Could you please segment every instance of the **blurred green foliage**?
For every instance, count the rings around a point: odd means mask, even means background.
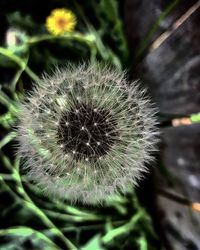
[[[17,103],[23,99],[24,94],[38,82],[39,76],[43,71],[50,72],[55,65],[64,65],[69,61],[77,62],[82,61],[90,61],[94,63],[99,60],[123,69],[128,65],[129,53],[124,33],[117,0],[101,0],[97,1],[87,2],[80,6],[76,1],[72,1],[70,6],[77,16],[78,24],[76,31],[57,37],[48,34],[43,23],[36,22],[33,17],[17,11],[7,14],[7,39],[0,48],[0,64],[4,77],[1,78],[0,103],[3,111],[0,117],[1,132],[0,149],[1,164],[0,169],[0,208],[1,212],[0,219],[0,249],[6,250],[29,249],[42,249],[46,250],[63,249],[81,249],[88,250],[119,249],[150,250],[157,249],[157,240],[150,217],[140,204],[132,187],[126,196],[111,197],[103,207],[84,207],[80,204],[73,206],[55,199],[49,199],[45,197],[22,175],[20,167],[20,159],[14,158],[13,141],[16,135],[13,131],[16,122]],[[88,18],[87,12],[91,12],[92,17]],[[8,35],[12,36],[12,41],[8,40]]]

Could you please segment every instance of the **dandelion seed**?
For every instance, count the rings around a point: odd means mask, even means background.
[[[146,98],[136,82],[128,83],[125,74],[99,64],[91,66],[85,64],[77,66],[69,65],[65,69],[56,71],[52,77],[44,78],[41,82],[40,86],[35,89],[25,102],[20,105],[18,136],[19,146],[18,152],[25,164],[27,174],[42,190],[48,190],[49,195],[55,195],[63,200],[67,199],[72,202],[79,201],[86,203],[97,203],[101,202],[111,195],[126,191],[128,184],[135,185],[147,170],[145,163],[151,162],[157,138],[156,120],[154,116],[155,110]],[[35,107],[34,103],[40,103],[45,112]],[[51,105],[47,105],[52,96],[56,99]],[[69,84],[74,83],[73,91],[69,91]],[[60,105],[57,100],[65,100],[65,105]],[[41,87],[44,92],[44,96],[39,95]],[[50,111],[50,115],[46,116],[46,111]],[[84,88],[86,81],[88,88]],[[36,131],[34,135],[29,131]],[[49,82],[55,83],[50,86]],[[80,97],[80,101],[76,100]]]

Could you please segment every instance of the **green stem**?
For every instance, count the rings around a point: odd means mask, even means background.
[[[61,219],[65,221],[79,222],[90,221],[100,221],[103,219],[99,216],[95,215],[92,214],[88,216],[82,216],[72,215],[64,214],[60,213],[45,209],[42,210],[51,217],[54,218]]]
[[[11,132],[7,134],[0,142],[0,149],[3,147],[11,141],[16,137],[16,132]]]
[[[21,67],[16,73],[12,81],[10,86],[9,87],[10,91],[13,93],[15,93],[16,89],[16,86],[21,76],[24,71],[23,67],[22,69]]]
[[[37,207],[33,201],[28,195],[24,189],[23,186],[21,179],[21,177],[19,174],[19,169],[18,171],[19,165],[19,160],[15,169],[14,167],[13,167],[10,161],[6,156],[1,153],[2,159],[5,165],[12,171],[12,175],[14,179],[17,183],[18,187],[17,188],[18,193],[23,197],[22,201],[26,207],[30,209],[41,218],[48,228],[50,228],[52,232],[60,238],[65,244],[69,250],[77,250],[77,249],[72,242],[68,239],[66,237],[54,223],[48,218],[44,212]],[[17,197],[17,199],[21,199],[20,198],[9,188],[12,192],[15,197]],[[0,180],[4,182],[6,186],[7,186],[2,176],[0,176]]]
[[[61,248],[59,247],[51,240],[44,234],[38,231],[28,227],[20,226],[15,227],[6,229],[0,229],[0,236],[4,236],[13,235],[26,237],[27,236],[32,237],[34,235],[47,243],[52,250],[54,249],[58,250],[59,249],[61,250]]]
[[[10,130],[11,126],[14,124],[15,120],[15,119],[10,112],[8,112],[0,116],[0,124],[5,128],[8,130]]]
[[[24,198],[27,202],[27,206],[35,212],[44,222],[47,226],[53,230],[55,234],[59,236],[63,241],[65,243],[69,250],[78,250],[72,242],[68,239],[66,237],[54,223],[48,218],[44,212],[37,207],[33,201],[28,195],[25,191],[23,187],[22,181],[21,180],[21,176],[19,175],[19,171],[18,173],[17,171],[18,177],[17,179],[19,180],[18,184],[19,184],[18,190],[20,193]]]
[[[0,92],[0,103],[6,106],[11,113],[15,114],[17,111],[16,105],[15,105],[13,100],[8,97],[1,89]]]
[[[200,123],[200,113],[196,113],[198,114],[192,114],[190,117],[190,118],[193,124],[194,123]]]
[[[102,241],[104,244],[108,244],[110,242],[116,237],[118,237],[118,236],[123,234],[129,232],[139,220],[142,217],[143,213],[141,210],[140,212],[139,212],[131,218],[131,220],[127,223],[122,226],[116,228],[111,230],[109,230],[107,234],[103,236]]]
[[[138,245],[139,245],[139,249],[142,250],[148,250],[148,247],[146,238],[144,234],[142,234],[137,241]]]
[[[18,65],[19,65],[19,67],[27,73],[30,77],[32,79],[36,82],[39,82],[39,79],[37,75],[27,66],[27,61],[26,63],[23,59],[16,55],[8,49],[1,47],[0,48],[0,54],[1,54],[8,58],[14,62]]]
[[[90,46],[92,41],[92,40],[89,39],[89,36],[83,34],[78,32],[72,32],[64,35],[58,36],[53,36],[48,34],[44,35],[36,36],[31,37],[27,42],[28,45],[33,45],[40,42],[51,40],[58,40],[63,39],[72,40],[76,40],[82,43],[85,43]]]

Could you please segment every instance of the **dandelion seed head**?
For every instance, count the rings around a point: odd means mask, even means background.
[[[147,170],[146,163],[152,162],[152,152],[156,150],[157,134],[155,115],[156,111],[136,82],[127,82],[125,74],[97,63],[96,65],[69,65],[65,68],[59,69],[51,76],[45,76],[41,81],[40,86],[36,87],[33,91],[20,106],[18,133],[19,148],[17,153],[24,159],[27,175],[42,189],[50,195],[73,202],[80,201],[87,204],[100,203],[109,196],[120,192],[125,193],[128,184],[136,185]],[[42,89],[44,95],[38,95]]]

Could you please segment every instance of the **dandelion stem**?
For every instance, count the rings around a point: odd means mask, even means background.
[[[14,62],[29,75],[31,79],[32,79],[36,82],[39,82],[39,79],[37,75],[27,66],[27,62],[24,61],[24,60],[13,53],[8,49],[0,47],[0,54],[4,55],[5,56]]]
[[[19,172],[19,161],[16,161],[16,167],[14,168],[11,163],[9,159],[5,156],[3,157],[2,158],[4,163],[13,173],[12,175],[17,183],[18,187],[17,188],[18,193],[21,195],[22,195],[23,199],[21,200],[8,186],[4,181],[3,177],[4,176],[0,176],[0,181],[3,181],[3,182],[12,192],[14,196],[18,200],[22,201],[26,207],[30,209],[41,218],[48,228],[50,228],[54,234],[58,236],[65,244],[69,250],[75,250],[77,249],[72,242],[68,239],[66,237],[62,232],[46,215],[33,201],[26,192],[23,186]],[[1,155],[2,156],[3,156],[2,152]]]
[[[131,220],[127,223],[122,226],[119,227],[109,231],[102,239],[103,243],[108,244],[110,242],[116,237],[124,233],[126,233],[131,230],[141,217],[142,217],[143,213],[141,211],[139,212],[131,218]]]
[[[61,248],[59,247],[51,240],[44,234],[38,231],[28,227],[20,226],[16,226],[18,227],[14,227],[6,229],[1,229],[0,232],[0,236],[5,236],[9,235],[22,236],[22,234],[24,238],[26,236],[30,236],[32,237],[33,235],[39,238],[47,243],[52,250],[56,250],[60,249],[61,250]]]
[[[63,39],[72,40],[76,40],[82,43],[87,43],[85,44],[91,45],[92,42],[91,39],[88,38],[87,35],[82,34],[77,32],[70,32],[70,33],[63,35],[58,36],[48,35],[34,36],[30,38],[27,42],[28,45],[32,45],[41,42],[51,40],[58,40]]]
[[[21,179],[21,177],[19,174],[19,172],[17,172],[18,174],[18,181],[20,193],[24,198],[26,202],[27,200],[27,206],[35,212],[44,222],[47,226],[53,230],[55,234],[59,236],[70,250],[75,250],[77,249],[73,243],[68,239],[66,237],[61,231],[46,215],[38,206],[36,206],[32,199],[29,196],[24,189],[23,186]],[[18,162],[18,168],[19,166],[19,160]]]
[[[5,136],[0,142],[0,149],[10,142],[11,141],[16,137],[16,133],[15,132],[11,132]]]

